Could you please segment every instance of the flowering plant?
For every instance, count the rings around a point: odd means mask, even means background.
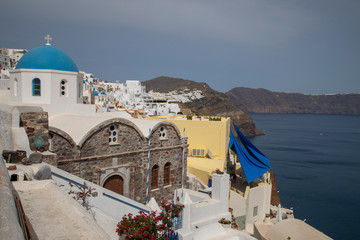
[[[171,219],[178,217],[183,207],[182,205],[168,204],[162,203],[164,211],[158,214],[154,211],[148,214],[142,211],[140,211],[138,215],[134,216],[131,214],[125,215],[122,219],[117,225],[116,233],[120,236],[125,236],[125,239],[129,240],[142,239],[148,239],[152,240],[162,239],[164,240],[168,239],[167,234],[175,232],[171,229],[173,226]]]
[[[171,219],[176,218],[178,218],[180,216],[180,212],[183,210],[184,206],[185,205],[177,204],[167,204],[164,202],[161,203],[164,211],[169,214]]]
[[[231,224],[231,221],[227,220],[224,218],[223,218],[218,221],[218,222],[222,224]]]
[[[91,188],[93,187],[87,185],[85,181],[83,185],[75,182],[69,182],[70,188],[69,194],[72,194],[76,195],[72,197],[76,200],[76,201],[81,202],[82,206],[88,209],[89,199],[95,192],[94,193],[95,188]],[[78,190],[76,191],[72,190],[73,185],[74,186],[77,187]]]

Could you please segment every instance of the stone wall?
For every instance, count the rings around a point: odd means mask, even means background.
[[[181,187],[182,173],[182,148],[176,148],[168,150],[159,150],[151,152],[150,163],[150,180],[151,178],[151,170],[155,164],[159,166],[158,179],[158,188],[153,190],[149,190],[149,198],[153,197],[159,202],[165,201],[170,199],[169,195],[165,195],[164,192],[173,194],[174,190]],[[170,185],[164,185],[164,168],[166,163],[168,163],[169,161],[171,165],[170,170]]]
[[[50,143],[49,150],[51,151],[55,153],[56,153],[56,159],[59,160],[73,159],[77,156],[79,155],[75,142],[71,139],[71,137],[61,130],[50,127],[49,135],[51,144]]]
[[[41,152],[49,150],[49,143],[48,139],[49,139],[48,131],[49,127],[48,122],[48,112],[24,112],[20,114],[20,127],[23,127],[25,130],[29,140],[30,149],[33,151],[41,151]]]
[[[148,139],[144,137],[137,127],[125,120],[117,119],[118,120],[108,121],[89,132],[86,137],[78,146],[74,146],[64,133],[50,128],[52,150],[57,154],[59,168],[92,182],[101,185],[111,175],[118,174],[124,178],[124,186],[128,187],[124,193],[128,197],[144,204],[146,200],[146,188],[148,153]],[[185,156],[185,170],[186,168],[187,146],[186,138],[182,139],[176,126],[170,123],[160,123],[154,128],[151,135],[150,156],[150,173],[153,166],[158,164],[159,168],[158,188],[153,190],[149,189],[149,198],[154,197],[159,203],[173,198],[174,189],[181,187],[182,169],[183,147],[186,147]],[[170,173],[170,185],[164,186],[164,165],[169,162],[171,164]],[[117,141],[114,143],[109,143],[109,126],[114,126],[117,131]],[[123,174],[125,167],[130,174]]]
[[[136,151],[140,149],[144,148],[144,141],[139,133],[132,127],[120,122],[116,122],[107,124],[98,129],[93,130],[89,135],[91,136],[86,139],[82,145],[80,149],[81,157],[98,156],[114,154],[124,152],[129,152]],[[114,126],[117,130],[117,143],[113,143],[109,144],[109,129],[110,125]]]

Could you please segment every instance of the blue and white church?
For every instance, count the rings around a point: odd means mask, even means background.
[[[60,113],[95,114],[95,105],[83,105],[83,81],[82,76],[73,60],[63,51],[55,47],[50,44],[51,37],[48,35],[44,38],[48,41],[45,45],[32,49],[23,56],[18,63],[15,69],[10,72],[10,83],[11,89],[10,94],[10,98],[12,102],[20,104],[41,106],[50,116]]]

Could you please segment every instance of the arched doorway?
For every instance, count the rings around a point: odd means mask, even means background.
[[[118,175],[114,175],[110,177],[105,181],[103,187],[119,194],[123,195],[124,182],[122,177]]]

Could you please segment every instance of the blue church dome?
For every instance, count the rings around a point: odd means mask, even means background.
[[[74,62],[66,53],[61,50],[50,45],[45,45],[29,50],[25,55],[21,57],[15,69],[45,69],[65,71],[78,72],[78,68]]]

